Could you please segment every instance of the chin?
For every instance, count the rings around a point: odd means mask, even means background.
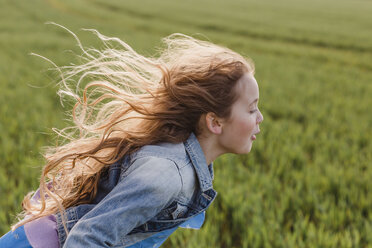
[[[244,152],[241,154],[246,154],[250,153],[251,149],[250,147],[249,149],[248,149]]]
[[[247,154],[251,151],[252,147],[252,143],[250,143],[247,148],[247,150],[246,148],[244,154]]]
[[[244,149],[240,149],[235,151],[235,152],[232,153],[236,154],[247,154],[251,151],[252,145],[253,144],[248,144]]]
[[[243,154],[248,154],[251,150],[252,146],[252,142],[248,142],[250,143],[241,144],[237,146],[238,145],[231,146],[233,145],[226,145],[221,147],[223,147],[222,150],[225,151],[221,154],[227,153],[238,154],[236,155]]]

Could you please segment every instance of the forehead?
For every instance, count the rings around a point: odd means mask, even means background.
[[[238,101],[241,101],[245,103],[243,104],[249,104],[253,102],[255,100],[259,98],[259,91],[257,82],[253,75],[250,73],[245,73],[238,81],[236,89],[239,96]]]

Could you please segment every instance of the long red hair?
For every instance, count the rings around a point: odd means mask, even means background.
[[[75,125],[56,132],[66,141],[63,145],[52,147],[45,153],[46,164],[43,169],[40,180],[40,199],[36,202],[31,200],[33,192],[26,195],[22,203],[24,210],[21,216],[28,216],[12,227],[15,228],[37,218],[56,213],[70,207],[89,202],[95,197],[101,173],[109,166],[124,156],[133,152],[146,145],[162,142],[178,143],[186,140],[190,133],[199,134],[198,122],[202,114],[212,112],[223,118],[229,117],[232,104],[237,98],[237,93],[234,88],[239,78],[246,72],[254,72],[254,66],[252,62],[227,48],[181,34],[173,34],[163,39],[165,46],[158,58],[144,57],[133,50],[129,45],[118,39],[107,37],[93,30],[103,42],[107,49],[101,50],[92,49],[86,50],[74,34],[83,53],[82,57],[85,64],[56,68],[61,72],[61,96],[71,96],[75,103],[71,113]]]

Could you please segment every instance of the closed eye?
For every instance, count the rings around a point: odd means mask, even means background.
[[[252,114],[256,112],[257,110],[256,108],[255,110],[251,110],[250,113]]]

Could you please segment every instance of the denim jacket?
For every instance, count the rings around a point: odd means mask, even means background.
[[[213,172],[213,164],[207,165],[203,152],[195,135],[192,132],[187,141],[177,144],[165,143],[145,146],[135,153],[110,166],[108,172],[101,178],[96,198],[91,204],[84,204],[69,208],[64,213],[69,234],[67,236],[62,223],[62,217],[60,213],[56,214],[57,225],[60,247],[134,247],[148,247],[143,244],[135,246],[150,237],[154,237],[163,242],[179,226],[187,227],[203,220],[205,212],[218,193],[212,188]]]

